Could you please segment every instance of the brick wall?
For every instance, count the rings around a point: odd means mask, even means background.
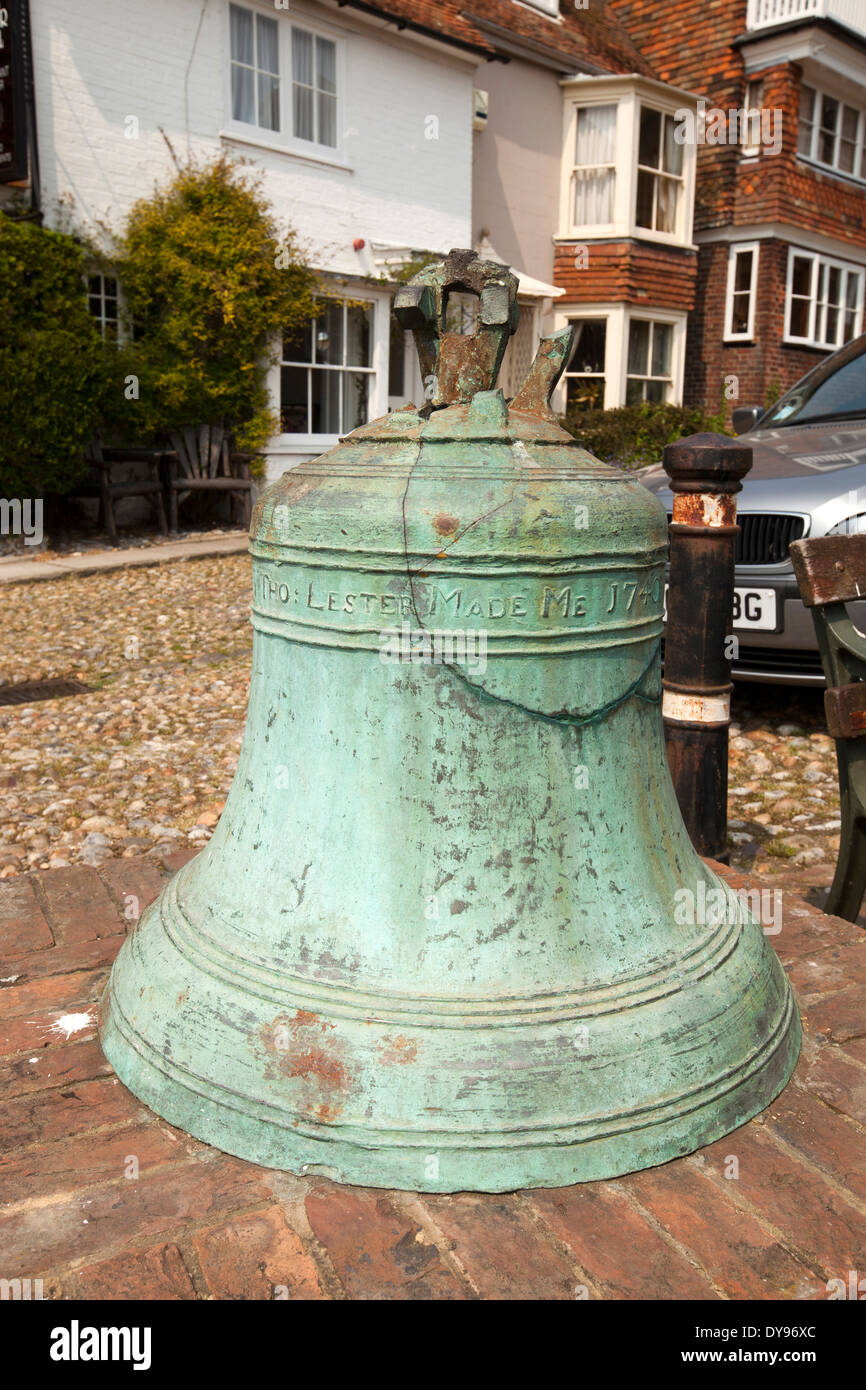
[[[583,242],[579,240],[557,243],[555,255],[554,284],[566,290],[568,303],[616,303],[645,304],[660,308],[684,310],[692,309],[698,258],[692,250],[661,246],[629,239]],[[586,267],[577,269],[578,250],[586,246]]]
[[[736,396],[726,402],[728,417],[737,405],[766,405],[769,395],[781,394],[828,355],[824,352],[783,343],[788,244],[779,240],[767,240],[760,245],[754,341],[749,343],[724,343],[724,318],[729,249],[726,244],[705,245],[700,250],[694,312],[688,323],[684,398],[685,404],[701,404],[716,409],[721,402],[724,378],[736,376]]]

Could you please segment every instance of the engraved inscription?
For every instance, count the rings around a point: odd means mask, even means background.
[[[256,595],[266,606],[318,615],[347,615],[359,621],[415,617],[422,622],[461,619],[496,623],[524,619],[552,626],[576,626],[618,616],[625,618],[661,616],[662,586],[661,572],[639,573],[634,580],[591,574],[547,582],[529,583],[506,591],[476,582],[422,580],[415,576],[413,590],[407,577],[398,579],[403,591],[394,592],[395,580],[388,579],[388,592],[331,587],[335,579],[309,578],[307,574],[287,579],[261,571],[256,578]]]

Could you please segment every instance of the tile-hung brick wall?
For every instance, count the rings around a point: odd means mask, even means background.
[[[729,404],[763,404],[828,356],[826,349],[785,342],[790,247],[825,255],[844,265],[866,267],[866,185],[820,169],[797,156],[801,83],[819,80],[797,62],[781,60],[762,68],[744,62],[748,49],[732,44],[746,32],[746,0],[722,0],[696,17],[691,0],[612,0],[612,6],[660,77],[705,96],[710,106],[727,110],[744,106],[747,79],[763,83],[762,104],[765,111],[781,113],[781,152],[775,155],[763,148],[756,158],[745,158],[738,145],[699,146],[698,153],[694,235],[701,246],[695,304],[688,328],[684,400],[717,408],[725,378],[735,377],[738,397]],[[758,243],[752,330],[748,340],[725,341],[729,320],[728,282],[730,245]],[[849,45],[854,65],[862,69],[863,93],[860,105],[866,111],[866,49]],[[833,78],[824,81],[833,95]]]

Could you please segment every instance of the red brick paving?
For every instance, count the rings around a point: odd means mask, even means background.
[[[866,938],[861,930],[786,896],[783,930],[772,940],[797,990],[805,1025],[804,1048],[794,1081],[762,1117],[694,1156],[621,1179],[557,1190],[491,1195],[428,1196],[344,1187],[258,1168],[199,1144],[149,1113],[114,1077],[95,1039],[95,1003],[128,924],[187,856],[178,852],[159,867],[146,860],[113,861],[98,871],[80,866],[0,882],[0,1278],[42,1278],[49,1297],[95,1299],[367,1300],[652,1299],[822,1299],[829,1280],[866,1267]],[[57,1022],[69,1014],[82,1015],[71,1033]],[[724,871],[736,887],[744,877]]]

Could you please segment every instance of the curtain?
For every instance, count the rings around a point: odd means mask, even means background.
[[[576,226],[612,223],[615,182],[615,158],[617,105],[612,103],[578,108],[577,117],[574,184],[574,222]]]

